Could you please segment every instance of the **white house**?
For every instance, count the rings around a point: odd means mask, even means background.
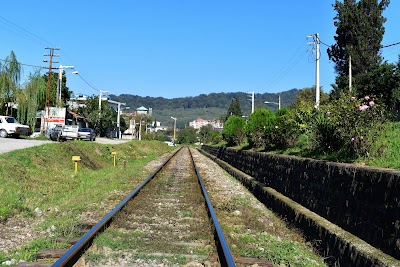
[[[197,118],[197,119],[191,122],[189,122],[189,126],[191,126],[195,129],[199,129],[203,126],[210,125],[212,126],[214,130],[221,130],[223,127],[223,122],[219,120],[205,120],[201,118]]]

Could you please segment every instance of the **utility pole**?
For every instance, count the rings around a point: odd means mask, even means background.
[[[255,96],[254,92],[253,90],[253,92],[249,92],[250,96],[249,95],[250,99],[248,99],[252,101],[252,109],[251,113],[254,113],[254,94]]]
[[[279,93],[278,104],[278,110],[282,109],[281,108],[281,96]]]
[[[101,107],[102,97],[103,93],[109,93],[109,91],[104,91],[100,90],[99,93],[99,111],[101,111]]]
[[[349,55],[349,91],[351,94],[352,90],[352,62],[351,55]]]
[[[313,37],[313,42],[312,42],[308,44],[313,44],[317,47],[315,47],[316,57],[316,86],[315,84],[316,90],[316,103],[315,108],[317,109],[319,108],[320,96],[320,77],[319,68],[320,54],[320,50],[319,46],[320,46],[319,34],[317,33],[310,36],[306,36],[309,38]]]
[[[53,63],[59,63],[57,62],[53,62],[53,57],[57,57],[60,55],[55,55],[54,52],[55,50],[59,50],[59,48],[51,48],[48,47],[44,48],[49,50],[49,54],[44,54],[44,56],[48,56],[49,57],[49,61],[47,60],[42,60],[45,62],[49,62],[48,81],[47,80],[46,92],[46,96],[45,111],[46,115],[45,116],[45,120],[47,120],[49,114],[50,98],[50,91],[52,76],[52,70],[56,68],[51,67]],[[47,123],[45,123],[45,129],[43,130],[47,131]]]

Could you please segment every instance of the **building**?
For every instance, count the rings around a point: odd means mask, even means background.
[[[136,109],[136,113],[139,115],[140,114],[144,115],[148,115],[151,116],[151,110],[152,112],[151,108],[148,109],[142,106],[141,107]]]
[[[189,126],[193,127],[193,128],[198,130],[199,129],[203,126],[210,125],[212,126],[214,130],[222,130],[223,128],[223,122],[219,120],[205,120],[201,118],[197,118],[197,119],[191,122],[189,122]]]

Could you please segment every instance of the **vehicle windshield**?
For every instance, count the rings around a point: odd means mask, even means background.
[[[90,129],[88,128],[82,128],[78,131],[83,132],[90,132]]]
[[[11,117],[7,117],[5,120],[9,123],[19,123],[15,118]]]

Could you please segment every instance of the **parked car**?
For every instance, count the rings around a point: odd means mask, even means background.
[[[19,137],[21,135],[30,135],[31,133],[31,128],[27,125],[20,124],[14,117],[8,116],[0,116],[0,138],[4,138],[10,135],[15,137]]]
[[[50,130],[49,137],[51,140],[56,141],[74,140],[78,139],[79,134],[78,133],[78,126],[76,125],[67,125],[57,124],[55,127]]]
[[[91,128],[82,128],[78,130],[78,139],[82,140],[95,141],[96,137],[95,131]]]

